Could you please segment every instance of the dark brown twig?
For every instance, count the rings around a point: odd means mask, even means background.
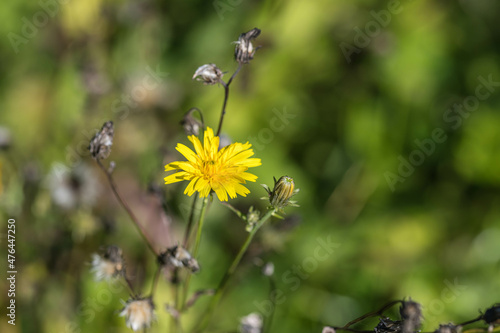
[[[220,119],[216,136],[219,136],[221,131],[224,118],[226,112],[226,108],[229,92],[229,86],[242,67],[242,63],[239,63],[238,67],[226,84],[222,79],[220,82],[223,86],[225,91],[224,99],[221,114]]]
[[[355,324],[367,318],[375,316],[379,316],[383,314],[383,312],[394,305],[403,302],[400,300],[395,300],[397,301],[392,301],[386,304],[379,309],[378,310],[367,313],[364,315],[349,322],[344,326],[340,329],[346,329]],[[358,332],[360,331],[355,331]]]
[[[119,202],[128,214],[134,223],[139,232],[151,251],[157,256],[160,254],[154,248],[143,227],[139,222],[135,215],[132,211],[128,205],[120,195],[117,189],[116,185],[112,176],[110,172],[104,167],[99,159],[96,159],[97,163],[104,173],[106,174],[108,181],[115,196]]]

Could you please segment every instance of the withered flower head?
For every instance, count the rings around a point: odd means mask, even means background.
[[[240,333],[260,333],[262,332],[263,324],[263,320],[260,314],[256,313],[252,313],[242,318],[241,318],[239,327]]]
[[[255,48],[252,43],[251,40],[259,36],[261,32],[261,30],[257,28],[253,29],[240,35],[238,41],[234,42],[236,45],[234,54],[235,58],[240,64],[246,64],[250,62],[253,58],[255,53],[258,48],[259,47]]]
[[[406,333],[414,332],[421,324],[422,314],[421,310],[421,306],[419,303],[415,302],[410,299],[409,301],[403,301],[400,310],[400,314],[402,319],[404,323],[403,328],[403,332]]]
[[[122,255],[122,251],[119,247],[115,246],[108,246],[102,256],[97,254],[93,254],[92,265],[92,269],[91,269],[95,276],[95,281],[109,280],[115,277],[119,276],[124,273],[124,261]]]
[[[192,256],[186,249],[181,246],[173,246],[175,247],[168,248],[166,252],[162,253],[160,259],[161,262],[166,264],[166,263],[170,264],[175,267],[181,268],[184,267],[190,269],[194,273],[198,272],[201,269],[196,259],[192,257]]]
[[[402,333],[403,323],[402,321],[394,321],[387,317],[383,318],[380,318],[380,322],[379,323],[374,329],[375,333]]]
[[[111,151],[111,147],[113,143],[113,134],[114,136],[113,122],[108,120],[102,127],[100,131],[96,133],[96,134],[91,140],[88,148],[93,158],[98,159],[106,159],[109,155]]]
[[[184,116],[182,120],[181,119],[181,124],[184,129],[187,136],[193,135],[198,136],[199,134],[200,129],[203,129],[204,127],[202,123],[203,122],[203,118],[202,114],[200,110],[196,108],[191,108]],[[201,119],[201,122],[194,117],[193,114],[194,111],[198,111],[200,115]]]
[[[336,333],[335,329],[332,327],[325,326],[322,331],[322,333]]]
[[[497,325],[500,324],[500,303],[498,303],[491,307],[492,308],[487,309],[482,318],[487,324],[492,325],[491,328],[493,325]]]
[[[220,82],[224,74],[215,64],[207,64],[200,66],[196,71],[192,78],[193,79],[198,79],[196,80],[201,81],[206,85],[212,85],[216,84]]]
[[[451,323],[448,324],[440,324],[439,328],[434,331],[434,333],[460,333],[462,328]]]
[[[274,273],[275,266],[274,265],[272,262],[267,262],[262,268],[262,274],[269,277],[273,275]]]
[[[132,330],[136,331],[150,327],[154,319],[155,321],[154,305],[151,298],[146,298],[142,299],[131,299],[126,302],[124,307],[119,315],[125,317],[127,327],[131,328]]]
[[[266,190],[268,192],[270,205],[278,211],[282,211],[287,206],[298,206],[295,201],[290,201],[291,197],[297,193],[300,189],[295,189],[294,180],[290,177],[286,176],[282,176],[279,180],[274,179],[274,187],[272,191],[267,185],[263,184],[262,185]]]

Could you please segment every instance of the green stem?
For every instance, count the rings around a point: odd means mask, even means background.
[[[234,273],[240,262],[243,256],[246,252],[249,246],[255,235],[267,219],[269,219],[274,212],[274,210],[269,210],[258,222],[255,227],[248,235],[245,241],[237,255],[223,277],[217,289],[215,294],[210,303],[204,315],[200,321],[197,328],[195,328],[194,332],[203,332],[210,322],[213,313],[220,300],[227,285],[227,283]]]
[[[192,257],[195,258],[197,257],[201,238],[202,229],[209,197],[203,198],[202,206],[197,227],[196,241],[195,242],[194,247],[191,253]],[[184,308],[186,303],[188,291],[189,291],[189,286],[192,274],[189,272],[186,279],[183,291],[182,302],[181,306],[179,308],[181,313]]]
[[[198,224],[197,228],[197,232],[196,239],[194,247],[192,254],[193,257],[196,258],[198,253],[201,237],[202,229],[206,211],[207,206],[209,197],[207,195],[207,197],[203,199],[202,207],[201,210]]]

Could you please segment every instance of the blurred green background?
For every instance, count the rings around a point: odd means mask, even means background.
[[[118,312],[128,297],[125,287],[111,293],[107,283],[95,283],[89,270],[91,257],[102,245],[121,245],[136,289],[148,293],[156,262],[114,197],[103,175],[86,150],[89,140],[107,119],[115,122],[115,139],[110,159],[116,162],[114,174],[121,192],[160,246],[171,246],[181,240],[191,199],[181,194],[187,184],[163,185],[164,164],[182,158],[174,149],[177,142],[188,143],[179,121],[190,107],[200,107],[209,126],[216,129],[223,97],[223,87],[205,86],[190,79],[198,66],[213,62],[230,76],[237,66],[232,54],[238,35],[258,26],[263,31],[254,44],[263,46],[232,83],[223,134],[238,142],[250,141],[263,166],[253,169],[259,180],[249,185],[250,196],[230,201],[245,212],[251,205],[265,211],[263,183],[271,185],[273,176],[290,175],[301,190],[296,197],[302,207],[287,209],[286,221],[273,220],[257,236],[220,306],[210,332],[235,332],[240,318],[269,306],[269,284],[254,259],[274,262],[277,288],[282,291],[271,332],[320,332],[323,325],[340,325],[393,299],[409,297],[423,304],[426,319],[423,329],[432,332],[440,322],[459,322],[476,317],[479,311],[500,300],[500,94],[500,57],[499,2],[494,0],[428,1],[208,1],[50,0],[46,1],[0,1],[0,71],[0,202],[2,257],[0,269],[6,272],[6,219],[16,218],[17,326],[8,325],[4,313],[8,300],[6,279],[1,282],[1,332],[129,332]],[[203,270],[193,278],[192,289],[215,287],[246,236],[244,223],[216,200],[209,207],[199,259]],[[172,301],[171,285],[162,277],[156,298],[158,320],[151,332],[168,331],[170,319],[163,306]],[[187,313],[184,324],[188,328],[208,303],[204,297]],[[316,250],[321,241],[336,243],[326,259],[319,260]],[[283,126],[272,128],[277,116],[287,113]],[[375,320],[359,327],[373,329]],[[293,269],[309,270],[299,276]],[[432,135],[442,129],[437,142]]]

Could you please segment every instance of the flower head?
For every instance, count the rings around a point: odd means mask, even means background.
[[[170,264],[175,267],[181,268],[184,267],[189,269],[193,273],[199,272],[200,268],[198,262],[186,249],[181,246],[173,246],[175,247],[168,248],[165,252],[161,254],[160,261],[161,264]]]
[[[127,301],[119,316],[125,316],[127,326],[135,331],[149,327],[155,318],[154,307],[151,298],[146,298],[142,299],[134,299]]]
[[[261,30],[257,28],[253,29],[240,35],[238,41],[234,42],[236,45],[234,54],[235,58],[240,64],[244,64],[248,63],[252,60],[257,48],[254,48],[253,44],[252,44],[251,40],[259,36],[261,32]]]
[[[198,135],[200,129],[204,128],[203,121],[203,116],[201,112],[198,108],[191,108],[184,116],[181,122],[181,124],[183,127],[187,135]],[[200,115],[202,122],[198,120],[192,115],[194,111],[198,111]]]
[[[109,280],[120,275],[124,272],[124,263],[122,255],[122,251],[119,247],[115,246],[108,246],[103,256],[97,254],[93,254],[92,265],[92,269],[91,269],[94,274],[96,281]]]
[[[215,136],[212,129],[208,127],[204,133],[204,141],[203,146],[198,138],[193,135],[188,137],[195,149],[195,151],[180,143],[175,148],[186,157],[187,161],[179,161],[170,163],[165,167],[165,171],[178,170],[180,171],[165,177],[165,183],[168,184],[186,180],[190,181],[184,192],[186,194],[190,196],[195,192],[199,192],[201,197],[207,197],[213,189],[220,201],[228,201],[228,193],[230,198],[235,198],[238,194],[245,197],[250,191],[242,185],[249,181],[255,181],[258,176],[245,172],[251,167],[255,167],[261,165],[261,160],[257,158],[250,158],[254,153],[250,143],[233,143],[219,150],[219,137]]]
[[[192,78],[193,79],[198,79],[196,80],[201,81],[206,85],[213,85],[219,83],[220,83],[221,79],[224,74],[215,64],[206,64],[201,66],[196,70],[196,71]]]
[[[239,329],[241,333],[260,333],[262,332],[263,324],[263,320],[260,314],[256,313],[252,313],[240,319],[240,325]]]
[[[491,308],[487,309],[482,318],[485,322],[491,326],[491,328],[495,325],[496,325],[500,324],[500,303],[493,305]]]
[[[374,333],[401,333],[403,329],[403,322],[398,320],[394,321],[387,317],[383,317],[385,318],[379,318],[380,322],[378,324],[374,329]]]
[[[114,136],[113,121],[109,121],[104,123],[100,131],[95,134],[95,135],[91,140],[88,148],[93,158],[98,159],[106,159],[109,155],[111,151],[111,147],[113,143],[113,134]]]
[[[439,328],[434,331],[434,333],[457,333],[461,332],[461,326],[457,326],[451,323],[447,324],[440,324]]]
[[[415,302],[410,299],[409,301],[403,301],[403,302],[400,308],[400,315],[404,322],[403,328],[403,332],[406,333],[414,332],[421,324],[422,317],[421,306],[419,303]]]
[[[297,193],[300,189],[295,189],[293,178],[287,176],[283,176],[278,180],[274,179],[274,188],[272,191],[267,185],[263,184],[262,185],[266,190],[268,192],[270,205],[278,211],[283,211],[283,208],[287,206],[297,206],[295,201],[290,201],[291,197]],[[262,199],[267,199],[266,197]]]

